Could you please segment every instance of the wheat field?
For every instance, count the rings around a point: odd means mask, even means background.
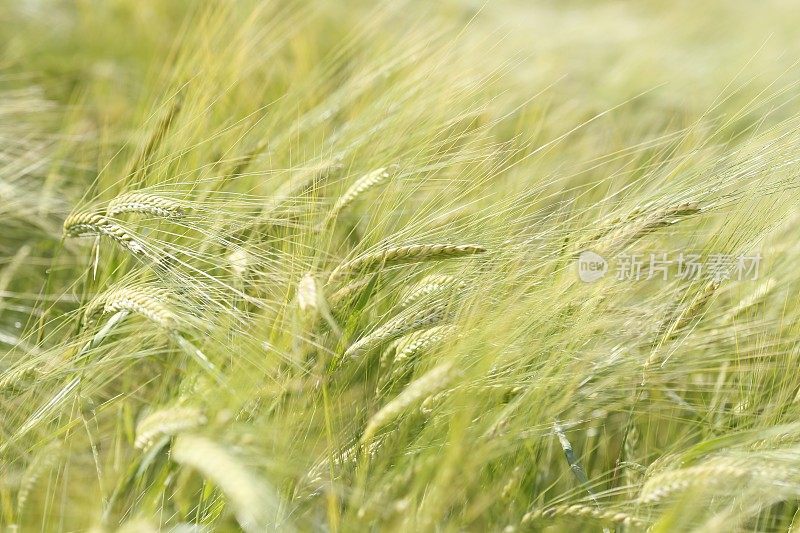
[[[359,0],[0,0],[0,520],[3,532],[410,531],[654,531],[800,531],[800,164],[800,6],[787,0],[641,1],[368,2]]]

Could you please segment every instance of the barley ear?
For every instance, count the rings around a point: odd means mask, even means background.
[[[105,216],[93,213],[79,213],[68,216],[63,225],[65,237],[106,236],[118,243],[119,245],[135,254],[144,253],[144,246],[135,237],[122,227],[106,218]]]
[[[397,339],[409,333],[422,329],[434,326],[445,320],[448,316],[448,307],[442,303],[434,306],[418,310],[414,309],[400,314],[357,341],[346,350],[344,356],[348,358],[354,358],[364,354],[384,343]]]
[[[446,362],[432,369],[419,378],[412,382],[397,396],[372,416],[368,423],[361,439],[363,443],[368,443],[374,438],[377,431],[393,421],[409,407],[415,403],[439,391],[446,386],[453,377],[453,362]]]
[[[206,418],[198,408],[177,406],[158,410],[146,416],[139,421],[136,427],[135,447],[141,449],[148,447],[157,439],[164,436],[174,436],[196,428],[206,423]]]
[[[479,245],[426,244],[421,245],[408,245],[389,248],[381,251],[365,254],[345,263],[341,264],[331,272],[328,282],[330,283],[353,272],[364,273],[391,266],[408,263],[433,261],[464,257],[479,254],[486,252],[486,248]]]
[[[398,169],[397,165],[385,168],[380,168],[368,173],[360,178],[349,187],[336,202],[333,206],[323,222],[317,228],[322,229],[329,225],[337,218],[338,214],[355,201],[360,196],[382,183],[392,175]]]
[[[320,296],[318,284],[314,276],[310,273],[306,273],[301,279],[298,284],[296,298],[299,311],[302,318],[305,322],[310,323],[315,321],[320,312],[319,305]]]
[[[279,528],[291,530],[291,526],[280,516],[279,498],[266,483],[255,475],[254,471],[242,463],[222,445],[205,437],[187,433],[178,436],[171,449],[171,459],[179,464],[193,469],[218,486],[227,498],[242,529],[248,533],[261,533]]]
[[[124,193],[110,201],[106,209],[107,216],[113,217],[121,214],[130,213],[146,214],[169,219],[177,219],[182,218],[185,214],[185,210],[177,201],[147,193],[139,192]]]

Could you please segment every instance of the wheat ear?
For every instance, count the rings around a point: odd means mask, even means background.
[[[147,193],[137,192],[132,192],[120,195],[109,202],[106,210],[106,214],[112,217],[121,214],[129,213],[148,214],[153,216],[171,219],[175,219],[182,218],[185,214],[184,208],[176,201]]]
[[[595,519],[599,521],[631,526],[643,527],[645,524],[642,520],[627,513],[621,511],[609,509],[599,509],[593,506],[581,504],[575,504],[573,505],[563,505],[551,507],[541,510],[533,511],[525,514],[522,519],[522,523],[525,524],[544,518],[551,518],[568,516],[575,517]]]
[[[123,247],[136,254],[144,252],[144,246],[123,228],[102,215],[91,213],[77,213],[67,217],[63,225],[65,236],[72,237],[99,236],[104,235],[115,241]]]
[[[414,331],[433,326],[443,321],[447,316],[447,307],[443,305],[437,305],[432,307],[403,313],[385,323],[366,336],[358,340],[347,349],[344,355],[351,358],[357,357],[369,351],[386,342],[394,340]]]
[[[136,427],[135,447],[141,449],[148,447],[159,437],[176,435],[196,428],[206,423],[206,419],[199,408],[177,406],[156,411],[141,419]]]
[[[244,465],[223,446],[207,438],[191,434],[182,434],[177,437],[171,449],[171,458],[179,464],[195,469],[218,486],[226,496],[232,507],[237,520],[244,531],[252,533],[276,530],[278,527],[292,529],[278,517],[278,499],[268,485],[254,475],[252,469]]]
[[[270,199],[264,211],[265,214],[270,214],[284,207],[289,202],[299,197],[307,194],[313,191],[320,183],[325,181],[331,177],[334,173],[342,169],[344,165],[340,156],[336,156],[331,159],[318,164],[297,178],[291,177],[280,186]]]
[[[483,253],[487,250],[483,246],[470,244],[464,245],[440,244],[422,244],[418,245],[408,245],[389,248],[381,251],[365,254],[342,264],[335,268],[331,273],[328,282],[332,282],[351,272],[369,272],[383,267],[407,263],[431,261],[462,257]]]
[[[449,361],[432,369],[419,378],[409,384],[401,393],[372,416],[367,425],[361,440],[365,443],[370,442],[378,430],[390,423],[399,415],[414,403],[439,391],[449,383],[453,376],[452,368],[454,363]]]
[[[174,313],[170,311],[166,304],[170,292],[165,289],[146,286],[139,287],[129,287],[111,290],[97,297],[88,304],[84,319],[85,323],[89,323],[96,316],[101,313],[116,313],[122,311],[138,314],[167,330],[174,329],[177,319]]]
[[[47,445],[35,456],[33,460],[26,469],[20,481],[19,488],[17,494],[17,512],[21,514],[30,494],[43,473],[55,465],[62,446],[61,441],[53,441]]]
[[[403,296],[399,304],[402,309],[411,306],[417,302],[433,295],[441,293],[450,290],[464,287],[465,283],[454,276],[438,274],[434,274],[425,277],[407,291]]]
[[[376,273],[371,276],[363,277],[349,283],[331,294],[328,300],[331,308],[337,308],[350,301],[354,296],[358,294],[374,280]]]
[[[310,322],[314,320],[319,313],[319,309],[320,297],[318,283],[314,276],[310,273],[306,273],[298,283],[296,296],[298,308],[303,319]]]
[[[720,285],[720,281],[716,280],[711,280],[693,300],[678,315],[675,319],[669,319],[664,322],[660,329],[659,333],[671,337],[692,323],[693,320],[702,314],[705,308],[716,292]],[[655,350],[648,358],[645,362],[644,367],[645,372],[653,365],[660,361],[661,355],[661,351]],[[672,322],[673,326],[669,326],[670,322]]]
[[[700,465],[661,473],[649,479],[643,487],[638,497],[639,503],[652,504],[663,500],[678,492],[682,492],[694,487],[700,487],[729,486],[735,480],[750,482],[759,479],[768,480],[774,482],[792,476],[800,475],[800,470],[783,468],[760,464],[750,460],[724,457],[712,460]]]
[[[130,165],[127,175],[133,177],[141,173],[134,182],[139,185],[144,177],[145,173],[140,171],[143,170],[147,161],[156,151],[168,132],[171,128],[183,107],[183,98],[181,94],[177,94],[172,100],[169,107],[151,133],[147,143]]]
[[[774,289],[777,284],[775,278],[769,278],[763,283],[752,293],[743,299],[724,316],[722,320],[722,324],[728,324],[732,322],[743,313],[757,304]]]
[[[87,307],[85,320],[89,321],[101,310],[105,313],[116,313],[114,317],[119,317],[120,322],[129,313],[139,314],[165,330],[173,341],[188,355],[195,359],[202,367],[219,381],[223,379],[214,365],[204,353],[184,337],[178,329],[179,321],[177,316],[168,307],[168,303],[170,292],[166,289],[147,286],[116,289],[100,296]]]
[[[380,168],[368,173],[357,180],[349,187],[335,203],[319,228],[321,229],[327,226],[337,218],[338,214],[355,201],[360,196],[389,178],[398,166],[393,166],[386,168]]]
[[[448,338],[457,330],[457,327],[452,325],[443,325],[415,332],[400,339],[396,348],[395,363],[402,363]]]
[[[392,379],[399,377],[408,371],[407,361],[415,358],[421,353],[433,348],[453,335],[457,329],[456,326],[448,325],[444,325],[413,332],[397,340],[387,350],[388,354],[394,353],[391,363],[394,368],[391,373],[385,374],[380,381],[380,386]],[[390,361],[386,361],[387,367]]]
[[[677,223],[687,217],[701,212],[703,208],[696,202],[686,202],[675,205],[658,209],[647,215],[643,214],[649,209],[644,207],[636,208],[626,216],[616,218],[610,222],[609,228],[594,237],[595,241],[608,235],[608,241],[598,244],[603,250],[616,250],[627,246],[657,230]],[[614,227],[624,223],[618,231],[614,231]]]

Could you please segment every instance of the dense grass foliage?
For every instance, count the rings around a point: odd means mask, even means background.
[[[612,531],[800,531],[800,324],[798,116],[798,8],[789,2],[622,2],[372,3],[308,0],[287,2],[146,0],[80,1],[38,0],[0,5],[0,199],[0,525],[19,531]],[[578,275],[586,250],[608,261],[608,273],[588,283]],[[677,274],[694,254],[705,268],[695,276]],[[638,257],[641,272],[621,268]]]

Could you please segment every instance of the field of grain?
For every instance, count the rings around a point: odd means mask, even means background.
[[[333,0],[0,0],[0,529],[15,532],[409,531],[800,532],[800,64],[800,5],[789,0],[677,2],[472,0],[374,2]]]

